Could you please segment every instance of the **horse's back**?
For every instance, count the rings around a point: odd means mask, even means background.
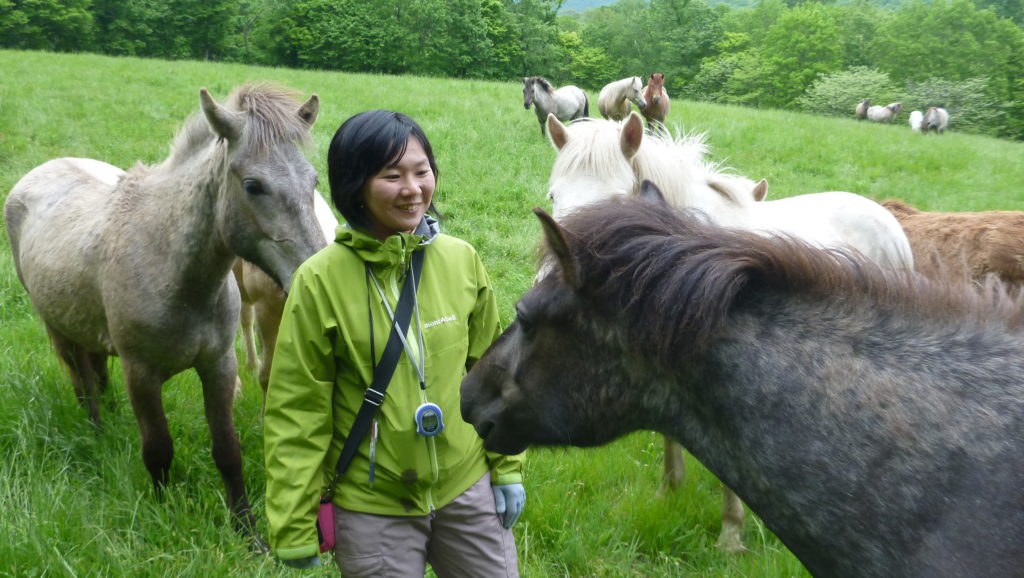
[[[82,331],[92,350],[106,349],[107,338],[96,327],[103,324],[102,297],[98,295],[96,265],[103,260],[105,244],[102,232],[109,214],[104,208],[112,199],[113,193],[124,173],[121,169],[100,161],[76,158],[58,158],[36,167],[15,184],[5,203],[5,218],[16,270],[36,309],[49,326],[65,334],[73,334],[75,327],[92,329]]]
[[[778,231],[792,234],[821,246],[852,248],[877,263],[897,269],[913,270],[914,261],[910,243],[898,220],[880,204],[865,197],[849,192],[834,191],[806,194],[754,204],[759,229],[763,231]]]
[[[104,219],[100,206],[109,201],[112,192],[125,173],[121,169],[100,161],[77,158],[59,158],[47,162],[33,169],[15,184],[5,202],[4,213],[16,265],[25,257],[41,251],[39,245],[48,245],[62,252],[39,255],[47,261],[72,248],[65,245],[72,232],[82,233],[83,224],[90,228]],[[22,250],[31,252],[26,256]]]

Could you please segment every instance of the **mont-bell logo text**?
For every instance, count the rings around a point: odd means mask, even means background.
[[[435,320],[427,323],[424,325],[424,329],[428,329],[434,326],[446,323],[456,321],[456,315],[450,315]]]

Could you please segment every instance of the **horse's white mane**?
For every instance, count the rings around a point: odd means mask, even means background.
[[[642,180],[647,179],[659,184],[670,205],[683,207],[692,205],[691,199],[696,191],[711,188],[738,204],[745,206],[754,202],[752,194],[754,183],[748,179],[727,173],[719,164],[707,159],[706,133],[685,133],[675,137],[666,129],[645,132],[640,148],[631,160],[627,161],[620,146],[622,123],[596,118],[578,120],[568,127],[572,136],[556,158],[551,177],[552,183],[562,176],[584,172],[603,182],[624,184],[621,194],[637,194]]]

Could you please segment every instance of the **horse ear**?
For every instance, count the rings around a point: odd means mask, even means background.
[[[298,110],[298,115],[310,128],[314,124],[317,118],[319,110],[319,99],[318,95],[314,93],[310,97]]]
[[[575,289],[579,288],[579,281],[576,270],[575,260],[569,250],[564,231],[558,223],[549,214],[539,207],[535,207],[533,211],[540,220],[548,249],[556,258],[559,262],[563,281]]]
[[[220,137],[230,141],[236,140],[240,137],[244,121],[235,114],[225,108],[216,102],[205,87],[200,89],[200,101],[201,107],[208,122],[215,133]]]
[[[557,150],[561,150],[567,143],[569,139],[567,130],[564,124],[561,123],[554,114],[549,113],[547,119],[547,131],[551,142]]]
[[[640,186],[639,197],[645,200],[662,204],[667,205],[667,202],[660,188],[649,179],[644,179]]]
[[[636,111],[632,111],[624,123],[620,137],[620,147],[622,152],[627,159],[632,159],[638,151],[642,142],[644,126],[644,122],[642,118]]]
[[[766,179],[762,178],[755,186],[753,190],[753,197],[756,202],[760,202],[764,200],[767,196],[768,184]]]

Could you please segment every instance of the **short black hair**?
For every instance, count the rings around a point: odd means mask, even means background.
[[[388,110],[372,110],[356,114],[344,121],[337,130],[329,146],[327,161],[331,199],[339,212],[353,228],[368,231],[372,228],[368,211],[363,202],[363,190],[366,182],[384,168],[398,162],[404,154],[410,135],[418,140],[426,153],[430,167],[436,179],[438,171],[434,154],[430,143],[421,127],[411,118],[405,114]],[[428,212],[436,215],[437,211],[432,199]]]

